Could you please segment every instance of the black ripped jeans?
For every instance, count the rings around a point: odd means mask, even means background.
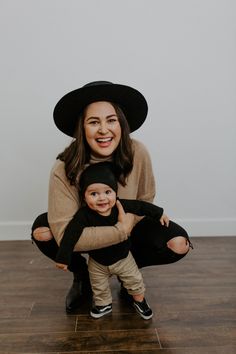
[[[148,217],[144,217],[141,221],[136,224],[131,233],[131,251],[136,262],[139,268],[147,266],[166,264],[173,263],[183,258],[186,254],[177,254],[167,247],[167,242],[173,238],[179,236],[185,237],[191,248],[192,246],[188,234],[181,226],[171,221],[170,222],[168,227],[161,225],[159,221],[158,222]],[[42,253],[54,261],[58,250],[58,246],[54,238],[48,241],[38,241],[32,236],[32,239],[38,247]],[[86,259],[82,256],[80,252],[73,252],[72,261],[68,268],[71,271],[82,275],[87,269]],[[32,226],[32,235],[35,229],[41,226],[49,227],[47,216],[47,212],[37,217]]]

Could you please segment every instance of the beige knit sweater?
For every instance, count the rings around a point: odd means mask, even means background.
[[[48,213],[48,218],[51,230],[57,243],[60,244],[65,228],[79,207],[78,193],[75,186],[71,186],[65,174],[64,162],[60,160],[56,160],[50,175],[49,186]],[[118,185],[118,197],[126,199],[137,199],[152,202],[155,195],[155,184],[151,162],[149,154],[144,145],[136,140],[132,139],[134,150],[134,165],[132,171],[129,176],[125,187]],[[76,251],[86,251],[106,247],[124,241],[128,236],[124,231],[120,222],[114,226],[86,227],[81,236],[74,249]]]

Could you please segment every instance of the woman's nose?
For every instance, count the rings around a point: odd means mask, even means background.
[[[108,130],[106,122],[102,123],[100,123],[99,128],[99,132],[103,134],[105,134]]]

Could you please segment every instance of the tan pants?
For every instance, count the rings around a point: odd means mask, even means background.
[[[105,266],[100,264],[94,260],[90,256],[88,262],[88,267],[90,280],[93,293],[93,298],[96,306],[103,306],[112,303],[112,297],[110,288],[109,283],[109,279],[111,275],[117,275],[120,279],[130,295],[135,295],[144,294],[145,289],[142,276],[130,251],[127,257],[109,266]]]

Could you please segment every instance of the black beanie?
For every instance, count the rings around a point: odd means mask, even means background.
[[[80,193],[82,197],[83,197],[86,190],[89,185],[96,183],[101,183],[105,184],[109,186],[117,193],[117,187],[118,189],[117,181],[114,170],[114,165],[110,162],[98,162],[100,163],[95,163],[87,167],[82,173],[80,177],[79,184]]]

